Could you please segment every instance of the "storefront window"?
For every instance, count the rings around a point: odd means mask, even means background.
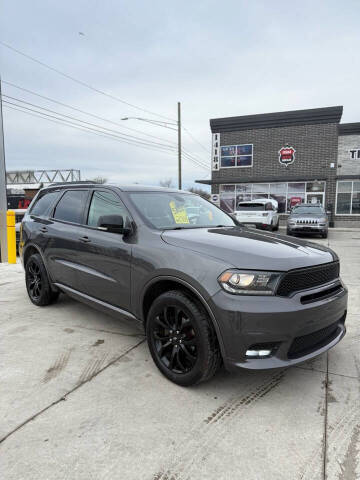
[[[338,193],[337,198],[337,209],[336,213],[339,214],[350,214],[351,208],[351,193]]]
[[[270,194],[270,197],[278,202],[278,212],[281,213],[285,213],[286,209],[286,194],[284,193],[283,195],[277,194]]]
[[[309,192],[315,192],[313,193],[320,192],[324,192],[325,188],[325,182],[322,182],[317,181],[313,182],[307,182],[306,187],[306,191]]]
[[[287,184],[285,183],[277,183],[279,184],[273,183],[275,184],[270,184],[270,192],[271,194],[275,194],[279,193],[282,194],[286,194],[287,188]]]
[[[252,194],[253,193],[264,193],[268,194],[269,192],[269,184],[253,184]]]
[[[337,185],[336,212],[336,214],[360,215],[360,181],[339,181]]]
[[[289,213],[292,207],[299,203],[307,202],[324,204],[324,199],[326,182],[313,182],[265,183],[226,185],[222,185],[220,192],[220,206],[226,211],[231,212],[236,209],[239,202],[248,201],[264,198],[272,198],[278,202],[278,209],[279,213]],[[360,182],[356,182],[359,194],[356,198],[360,196]],[[359,201],[356,207],[355,202],[353,208],[360,208]],[[349,199],[342,199],[343,203]],[[350,188],[350,197],[352,191]]]
[[[352,214],[360,214],[360,192],[354,192],[352,196]]]
[[[305,192],[305,183],[288,183],[288,192],[296,193],[300,193]]]
[[[354,182],[348,181],[344,182],[338,182],[338,193],[351,193],[352,191],[352,183]]]
[[[238,206],[239,202],[250,201],[252,199],[251,194],[237,194],[236,197],[236,206]]]
[[[235,207],[235,185],[223,185],[221,186],[220,195],[220,208],[225,211],[230,213],[234,211]]]
[[[237,183],[236,188],[237,193],[251,193],[252,189],[252,184],[238,184]]]

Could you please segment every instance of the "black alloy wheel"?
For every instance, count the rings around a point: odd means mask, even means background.
[[[155,340],[155,346],[158,356],[163,364],[174,373],[182,374],[190,371],[196,363],[197,357],[197,340],[192,321],[182,308],[177,306],[165,306],[162,311],[155,317],[153,329],[153,336]]]
[[[28,289],[30,298],[36,301],[40,300],[42,289],[43,284],[41,276],[41,271],[39,266],[34,260],[30,260],[28,266]]]
[[[33,254],[28,259],[25,266],[25,279],[27,291],[31,302],[37,306],[43,306],[48,305],[56,300],[59,296],[59,292],[52,289],[49,280],[46,269],[40,254]]]
[[[150,352],[155,363],[161,372],[170,380],[182,386],[189,386],[211,378],[221,364],[221,356],[216,335],[210,320],[205,310],[198,302],[181,291],[173,290],[162,294],[154,300],[147,317],[146,332]]]

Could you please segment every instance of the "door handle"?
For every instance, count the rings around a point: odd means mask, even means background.
[[[47,228],[45,227],[41,227],[40,230],[40,232],[44,233],[48,232]]]
[[[84,237],[80,237],[79,240],[84,243],[88,243],[91,242],[91,241],[88,236],[82,236]]]

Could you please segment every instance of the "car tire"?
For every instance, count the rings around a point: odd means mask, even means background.
[[[57,300],[60,292],[54,292],[51,288],[47,272],[40,254],[34,254],[29,257],[25,266],[25,279],[28,295],[32,303],[37,306],[45,306],[50,304]]]
[[[325,232],[321,234],[322,239],[323,238],[327,238],[328,236],[328,232]]]
[[[287,229],[286,233],[288,236],[292,236],[293,235],[291,231],[288,229]]]
[[[279,229],[279,218],[274,228],[275,231],[278,231]]]
[[[181,386],[190,386],[208,380],[215,375],[222,361],[216,334],[207,313],[200,303],[181,291],[174,290],[163,293],[155,299],[147,315],[146,328],[147,341],[152,358],[163,375],[168,379]]]

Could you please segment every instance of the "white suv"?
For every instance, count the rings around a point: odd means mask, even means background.
[[[242,224],[253,225],[257,228],[260,228],[268,230],[278,230],[279,224],[278,202],[274,199],[262,198],[250,201],[238,202],[237,209],[234,213],[238,222]]]

